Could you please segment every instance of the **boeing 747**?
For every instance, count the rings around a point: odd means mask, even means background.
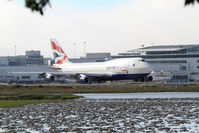
[[[40,75],[41,77],[50,81],[54,81],[56,78],[64,76],[70,79],[75,79],[80,82],[83,83],[88,83],[105,81],[122,80],[144,80],[151,81],[153,80],[152,76],[148,76],[152,71],[148,63],[144,60],[141,58],[123,58],[115,59],[103,62],[83,63],[73,63],[69,60],[67,56],[61,47],[56,40],[52,39],[54,40],[50,40],[53,53],[55,60],[55,64],[52,65],[52,69],[54,69],[58,72],[46,73],[41,73]]]

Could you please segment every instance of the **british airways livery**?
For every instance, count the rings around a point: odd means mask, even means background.
[[[53,52],[53,53],[55,60],[55,64],[51,65],[53,66],[51,67],[59,72],[51,73],[43,73],[39,75],[48,80],[50,81],[54,81],[56,77],[57,78],[63,76],[68,77],[66,78],[77,79],[79,82],[84,83],[88,83],[105,81],[120,80],[127,80],[131,79],[137,81],[151,81],[154,79],[150,76],[148,76],[152,71],[148,63],[144,60],[141,58],[125,58],[115,59],[104,62],[83,63],[74,63],[70,62],[64,51],[55,39],[54,39],[52,40],[51,41],[51,45]]]

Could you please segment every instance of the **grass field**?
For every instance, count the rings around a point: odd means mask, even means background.
[[[194,84],[196,85],[190,85],[178,86],[171,87],[173,86],[157,86],[153,85],[147,86],[143,85],[133,86],[113,86],[93,87],[88,87],[84,86],[78,87],[58,86],[41,86],[43,85],[35,86],[24,86],[20,85],[2,86],[0,88],[0,95],[3,96],[9,95],[7,96],[16,95],[36,94],[41,94],[39,95],[46,94],[52,94],[54,95],[59,94],[63,94],[82,93],[123,93],[144,92],[199,92],[199,84]]]
[[[194,84],[196,85],[187,85],[175,87],[167,86],[158,86],[152,85],[148,86],[144,85],[132,86],[113,86],[93,87],[88,87],[84,86],[78,87],[58,86],[41,86],[43,85],[35,86],[30,86],[14,85],[0,86],[0,108],[5,107],[17,107],[22,106],[28,104],[34,104],[46,102],[48,102],[67,101],[67,99],[75,99],[80,97],[73,94],[76,93],[126,93],[147,92],[199,92],[199,84]]]
[[[175,87],[169,86],[157,86],[153,85],[147,86],[143,85],[133,86],[113,86],[93,87],[88,87],[84,86],[78,87],[58,86],[40,86],[42,85],[36,86],[23,86],[19,85],[5,86],[1,86],[0,89],[0,96],[5,96],[32,95],[56,95],[60,95],[78,93],[126,93],[145,92],[199,92],[199,84],[195,84],[196,85],[173,86]]]
[[[64,102],[71,101],[71,99],[76,99],[81,97],[79,96],[77,96],[71,93],[67,93],[62,91],[62,89],[60,89],[57,91],[51,88],[49,91],[48,87],[37,87],[39,86],[33,87],[28,87],[17,85],[13,85],[15,86],[1,86],[0,89],[0,108],[1,108],[20,107],[29,104],[34,104],[52,102]]]

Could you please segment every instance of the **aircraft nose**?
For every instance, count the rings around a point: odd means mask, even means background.
[[[147,63],[145,63],[145,69],[147,73],[151,73],[153,70],[152,71],[152,66]]]

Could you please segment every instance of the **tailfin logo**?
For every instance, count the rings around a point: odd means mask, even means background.
[[[51,46],[53,51],[53,55],[55,59],[55,64],[63,64],[65,62],[69,62],[69,60],[68,60],[66,55],[61,47],[56,41],[57,40],[51,40]]]

